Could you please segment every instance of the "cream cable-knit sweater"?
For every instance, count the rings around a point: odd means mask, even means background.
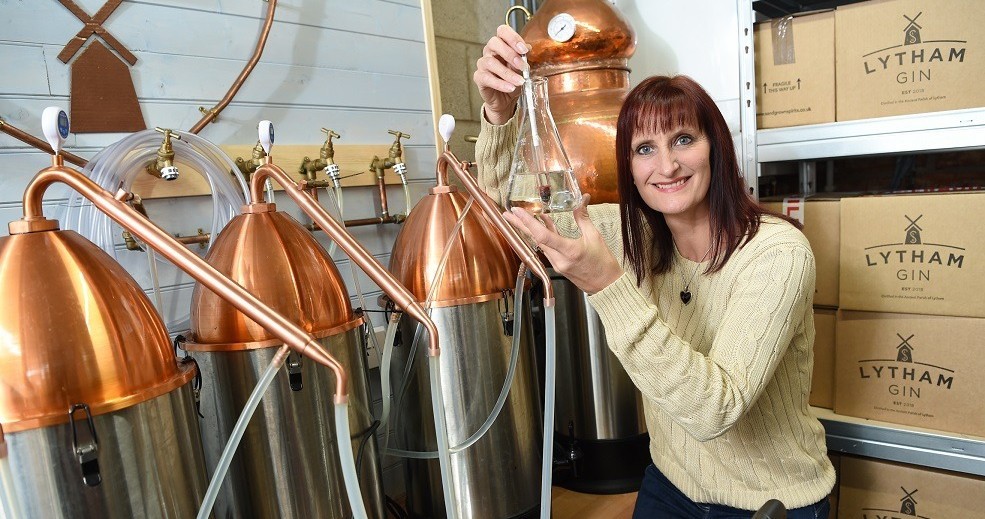
[[[608,344],[642,393],[653,462],[662,473],[692,500],[754,510],[775,497],[791,509],[812,504],[828,496],[835,482],[835,472],[826,454],[824,429],[809,409],[808,396],[812,373],[814,332],[812,305],[816,265],[809,245],[802,233],[781,219],[765,218],[757,235],[733,255],[721,271],[708,275],[701,273],[708,263],[698,265],[677,253],[670,272],[646,278],[639,289],[630,268],[615,282],[588,298],[603,322]],[[517,133],[516,118],[499,127],[483,120],[476,151],[480,184],[491,197],[502,204]],[[615,203],[589,206],[589,215],[617,259],[623,261],[619,212]],[[563,214],[555,219],[561,233],[578,235],[573,218]],[[694,298],[685,307],[680,298],[685,278],[689,278],[699,269],[689,288]]]

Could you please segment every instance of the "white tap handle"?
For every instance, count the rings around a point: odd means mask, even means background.
[[[60,152],[63,144],[68,137],[70,128],[67,113],[59,107],[52,106],[44,109],[41,119],[42,121],[42,131],[46,139],[56,155]]]
[[[274,128],[272,122],[268,120],[261,120],[258,125],[258,132],[259,142],[268,156],[275,140],[274,135]]]
[[[454,117],[450,114],[444,114],[439,118],[438,127],[439,133],[446,144],[450,142],[451,136],[455,129],[456,121]]]

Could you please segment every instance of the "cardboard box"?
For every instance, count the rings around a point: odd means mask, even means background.
[[[771,128],[829,122],[835,121],[835,51],[834,47],[835,21],[834,10],[799,16],[790,16],[757,24],[754,30],[757,88],[757,127],[762,128]]]
[[[837,49],[836,65],[837,113],[838,121],[985,106],[985,89],[980,88],[985,78],[985,11],[980,0],[877,0],[838,7],[835,18]]]
[[[843,456],[841,460],[841,480],[838,498],[839,506],[838,517],[845,519],[894,519],[898,518],[949,519],[982,517],[985,512],[985,479],[882,461]]]
[[[985,413],[981,410],[985,397],[985,346],[981,343],[985,334],[985,319],[839,311],[836,325],[834,413],[944,431],[985,436]]]
[[[832,309],[814,308],[815,339],[814,346],[814,359],[812,381],[809,397],[810,405],[829,409],[833,409],[834,395],[834,361],[836,322],[836,310]]]
[[[985,217],[985,193],[923,194],[846,198],[841,201],[841,235],[839,308],[853,310],[976,317],[985,317],[985,242],[982,222]]]
[[[804,226],[803,231],[811,245],[815,257],[816,269],[816,280],[813,304],[818,306],[839,307],[840,208],[839,199],[818,197],[809,199],[797,198],[787,198],[782,201],[768,201],[761,204],[769,210],[789,216],[800,221]]]

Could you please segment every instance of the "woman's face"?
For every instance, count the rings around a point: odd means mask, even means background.
[[[669,132],[653,131],[637,131],[631,142],[631,169],[634,182],[644,202],[651,208],[668,216],[700,216],[710,208],[707,196],[711,180],[710,142],[706,135],[694,128],[681,127]]]

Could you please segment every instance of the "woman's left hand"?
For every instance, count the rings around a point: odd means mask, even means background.
[[[539,247],[550,262],[553,268],[575,284],[580,289],[591,295],[603,289],[623,275],[622,268],[605,243],[602,237],[590,219],[587,212],[588,194],[580,207],[573,211],[574,220],[581,232],[581,238],[566,238],[558,233],[551,218],[536,218],[525,210],[516,207],[504,213],[504,217],[513,225],[528,235]]]

